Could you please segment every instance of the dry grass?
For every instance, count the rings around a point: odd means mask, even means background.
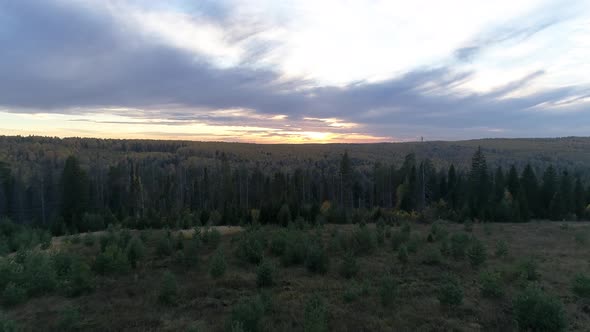
[[[547,292],[557,296],[564,303],[568,319],[568,331],[587,331],[590,324],[590,309],[589,304],[573,296],[569,288],[573,277],[578,272],[589,273],[590,248],[575,235],[590,231],[590,224],[569,223],[567,228],[561,227],[562,223],[534,222],[525,224],[491,224],[486,233],[482,224],[475,224],[473,234],[485,243],[488,249],[488,261],[476,272],[467,260],[459,261],[444,257],[441,265],[426,265],[421,262],[427,246],[438,246],[439,242],[429,243],[425,241],[431,226],[425,225],[412,225],[412,232],[424,240],[416,254],[411,254],[407,265],[400,264],[387,238],[384,247],[378,247],[372,255],[359,257],[360,272],[355,280],[371,284],[369,294],[349,303],[343,301],[343,293],[353,282],[339,276],[337,267],[343,256],[342,251],[331,251],[330,271],[325,275],[310,274],[303,266],[277,269],[277,285],[272,288],[273,313],[264,317],[263,331],[301,331],[305,301],[313,293],[319,293],[328,302],[330,331],[510,331],[516,329],[512,316],[512,300],[526,283],[518,278],[507,283],[505,298],[496,300],[485,299],[480,295],[478,277],[481,270],[514,271],[520,262],[531,257],[538,261],[540,275],[539,284]],[[213,250],[203,249],[199,270],[187,270],[176,264],[172,258],[158,259],[153,253],[153,243],[148,243],[149,254],[137,271],[124,276],[99,278],[99,285],[94,293],[73,299],[52,296],[34,299],[7,311],[8,315],[30,331],[50,330],[56,326],[59,311],[68,305],[80,307],[82,329],[98,331],[182,331],[191,326],[198,325],[212,331],[222,331],[232,307],[240,298],[257,294],[255,266],[239,262],[232,253],[236,245],[231,241],[241,229],[234,227],[219,228],[223,235],[221,245],[227,255],[228,271],[220,280],[212,280],[207,273],[207,265]],[[437,287],[447,273],[458,276],[465,293],[464,303],[456,308],[441,308],[436,297]],[[179,283],[179,297],[176,306],[169,307],[158,304],[157,298],[162,272],[167,269],[173,271]],[[380,304],[378,289],[379,280],[388,271],[399,281],[399,295],[392,306],[384,307]],[[327,245],[335,229],[342,233],[351,231],[355,226],[328,225],[321,231]],[[510,255],[506,259],[493,257],[497,240],[506,240]],[[98,248],[82,249],[83,244],[72,246],[56,238],[56,248],[82,251],[89,255]],[[462,225],[448,224],[451,233],[464,231]],[[273,256],[274,263],[280,267],[279,260]],[[191,231],[182,231],[189,237]]]

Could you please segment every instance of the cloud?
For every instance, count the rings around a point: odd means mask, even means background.
[[[30,114],[49,113],[69,115],[66,121],[137,126],[137,134],[157,136],[154,127],[165,137],[214,138],[214,127],[220,127],[218,134],[222,139],[237,139],[247,131],[252,139],[267,140],[299,136],[304,141],[356,140],[367,141],[416,138],[420,136],[449,139],[504,135],[521,136],[539,136],[579,133],[575,124],[590,120],[588,112],[590,87],[585,83],[529,90],[536,82],[544,80],[551,73],[543,68],[528,70],[482,92],[468,88],[480,72],[445,61],[417,67],[407,67],[403,72],[376,80],[370,73],[368,78],[334,85],[321,83],[314,79],[289,75],[272,59],[286,50],[278,37],[289,35],[284,29],[293,22],[277,24],[271,20],[247,19],[242,14],[253,9],[245,5],[233,9],[224,2],[207,1],[196,5],[188,1],[175,1],[164,8],[138,1],[100,1],[94,2],[9,0],[0,2],[0,41],[3,51],[0,61],[0,106],[4,112]],[[462,60],[476,61],[486,49],[511,41],[527,41],[563,21],[546,20],[536,23],[483,34],[447,53]],[[330,53],[335,63],[339,54]]]

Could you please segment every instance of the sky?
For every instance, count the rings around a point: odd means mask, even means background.
[[[37,135],[67,137],[144,138],[270,143],[382,142],[424,140],[456,140],[477,138],[589,136],[590,130],[590,0],[499,0],[493,1],[439,0],[274,0],[1,0],[0,5],[0,135]]]

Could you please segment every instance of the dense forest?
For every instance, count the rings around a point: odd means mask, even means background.
[[[187,228],[198,224],[233,225],[253,222],[287,224],[292,221],[339,223],[360,222],[368,215],[372,218],[397,218],[499,221],[526,221],[531,219],[578,220],[589,217],[590,187],[587,182],[590,166],[587,161],[590,139],[578,138],[535,140],[487,140],[456,142],[427,142],[423,143],[307,145],[300,146],[160,141],[112,140],[74,138],[14,137],[2,136],[0,140],[0,215],[16,222],[39,225],[51,229],[54,234],[103,229],[109,224],[121,223],[132,228],[165,227]]]

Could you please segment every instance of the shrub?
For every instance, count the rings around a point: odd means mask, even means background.
[[[453,277],[447,277],[439,287],[438,292],[438,299],[441,305],[448,306],[457,306],[463,303],[463,291],[457,279]]]
[[[186,246],[185,251],[184,260],[183,262],[186,267],[191,268],[198,267],[199,265],[199,257],[200,243],[200,239],[198,238],[191,238],[193,239],[189,240]]]
[[[90,247],[94,246],[94,245],[96,241],[95,236],[91,233],[87,233],[84,237],[83,242],[85,246]]]
[[[210,248],[215,249],[218,247],[221,241],[221,233],[215,228],[209,228],[204,231],[201,236],[202,242]]]
[[[126,251],[127,258],[132,267],[135,268],[137,267],[138,263],[145,255],[145,248],[141,239],[136,236],[134,236],[129,242],[127,246]]]
[[[502,282],[501,277],[499,273],[491,272],[483,272],[480,276],[480,290],[483,297],[490,298],[499,298],[503,297],[504,293],[504,288]]]
[[[409,259],[408,251],[405,245],[403,245],[399,248],[398,253],[398,259],[401,263],[405,264],[408,263]]]
[[[379,294],[382,306],[390,306],[393,302],[397,294],[397,283],[395,279],[391,275],[387,275],[381,280],[379,288]]]
[[[499,240],[496,244],[495,256],[499,258],[504,258],[508,256],[508,247],[507,242],[503,240]]]
[[[381,219],[379,224],[378,222],[376,229],[375,234],[376,241],[379,246],[383,246],[384,245],[385,237],[385,226],[382,220]]]
[[[322,246],[321,242],[317,241],[313,241],[309,245],[306,255],[304,263],[307,270],[313,273],[318,273],[323,274],[327,273],[329,266],[329,257],[326,251]]]
[[[262,233],[258,231],[250,231],[241,235],[236,250],[236,256],[242,260],[248,262],[252,264],[259,264],[263,258],[264,250],[264,242],[262,239]]]
[[[442,261],[441,251],[434,247],[429,246],[425,251],[423,257],[422,262],[427,265],[437,265],[441,263]]]
[[[471,244],[467,253],[470,263],[473,268],[477,268],[483,264],[486,260],[487,256],[486,249],[485,245],[478,239],[474,238],[471,242]]]
[[[440,241],[440,245],[439,250],[443,256],[450,256],[451,254],[451,248],[447,239]]]
[[[70,235],[69,242],[72,244],[79,244],[81,241],[80,234],[75,234],[71,236]]]
[[[274,233],[271,239],[270,244],[270,249],[271,253],[277,256],[280,256],[284,254],[287,245],[287,241],[288,235],[285,230],[281,230],[279,231]]]
[[[300,232],[296,231],[290,231],[286,247],[285,252],[281,258],[281,263],[285,266],[289,266],[301,264],[304,262],[306,256],[307,248],[306,249],[307,240],[305,236]]]
[[[537,280],[540,276],[539,272],[538,271],[538,265],[537,261],[532,258],[529,258],[522,262],[520,266],[521,273],[524,278],[529,281],[533,281]]]
[[[239,326],[243,332],[244,331],[255,332],[260,330],[260,321],[264,315],[265,311],[265,305],[260,296],[256,296],[256,297],[240,300],[237,304],[232,307],[231,313],[227,325],[231,331],[234,331],[235,326]]]
[[[73,261],[71,265],[70,270],[63,283],[62,287],[65,292],[67,296],[78,296],[85,293],[91,292],[94,288],[94,277],[90,268],[85,262],[78,258]]]
[[[355,256],[353,253],[349,251],[345,255],[341,264],[340,263],[339,271],[340,275],[345,278],[349,279],[357,275],[359,270],[360,269]]]
[[[353,282],[350,286],[346,288],[343,294],[343,301],[349,303],[355,301],[360,297],[363,296],[367,296],[369,293],[369,285],[366,283],[357,283]]]
[[[304,314],[303,330],[306,332],[321,332],[328,331],[328,314],[326,306],[323,300],[319,294],[313,294],[307,301],[305,305]]]
[[[392,234],[391,241],[393,250],[398,250],[401,246],[407,242],[409,238],[409,234],[401,231],[397,231]]]
[[[156,245],[156,254],[161,257],[170,256],[173,252],[173,248],[171,240],[167,235],[163,235],[159,237],[159,238]]]
[[[581,274],[577,274],[574,278],[572,282],[572,292],[576,295],[583,298],[590,299],[590,279],[587,275]]]
[[[448,236],[448,230],[442,221],[435,221],[431,226],[430,235],[434,236],[433,237],[433,240],[436,241],[445,240]]]
[[[57,275],[51,259],[49,255],[42,253],[32,252],[27,255],[23,264],[21,277],[23,287],[26,289],[29,296],[34,296],[47,293],[53,291],[57,285]]]
[[[13,282],[9,282],[2,293],[2,302],[7,306],[13,306],[25,302],[27,298],[27,293],[25,289]]]
[[[78,328],[80,324],[80,314],[78,308],[70,306],[71,307],[67,307],[60,312],[60,314],[57,326],[58,326],[58,330],[63,331],[70,331],[74,330]]]
[[[407,248],[408,252],[415,254],[417,252],[419,248],[422,243],[422,241],[420,237],[416,235],[417,236],[412,236],[408,242],[407,243]]]
[[[226,263],[224,254],[222,250],[218,249],[215,253],[211,259],[211,261],[209,271],[210,275],[214,278],[219,278],[225,274],[226,268]]]
[[[575,235],[575,242],[579,245],[585,245],[588,241],[588,234],[584,231],[577,231]]]
[[[473,230],[473,221],[469,219],[469,220],[464,221],[464,230],[471,233]]]
[[[13,332],[22,331],[17,327],[16,322],[15,322],[6,318],[2,315],[0,315],[0,332]]]
[[[269,287],[273,286],[274,282],[274,278],[275,270],[274,265],[268,260],[263,260],[260,264],[257,269],[257,277],[256,281],[258,287]]]
[[[121,273],[126,273],[129,269],[129,264],[127,256],[120,247],[114,244],[111,244],[101,253],[96,257],[94,267],[95,271],[100,274]]]
[[[352,236],[350,240],[350,247],[347,249],[352,249],[358,254],[368,254],[372,253],[375,247],[375,242],[373,238],[372,234],[368,228],[369,227],[358,227],[354,232],[353,230]]]
[[[464,233],[461,233],[457,234],[453,234],[450,239],[451,243],[451,255],[456,259],[462,259],[466,256],[465,255],[469,242],[469,237]]]
[[[518,326],[521,331],[562,331],[566,329],[566,321],[565,312],[562,304],[555,298],[546,294],[538,288],[529,287],[518,296],[514,302],[514,313]]]
[[[171,305],[175,303],[178,292],[178,287],[176,279],[173,273],[169,271],[165,271],[163,275],[158,296],[158,301],[163,304]]]

